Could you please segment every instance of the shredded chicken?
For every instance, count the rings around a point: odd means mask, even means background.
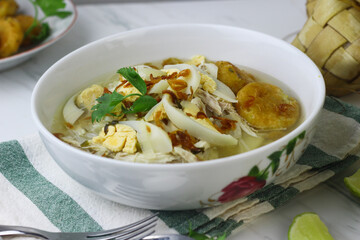
[[[199,88],[196,94],[202,101],[206,106],[209,111],[218,116],[219,116],[222,114],[222,110],[217,99],[212,95],[206,91],[203,90]]]
[[[257,137],[257,135],[256,130],[249,126],[246,122],[246,120],[241,117],[237,112],[233,105],[230,103],[222,101],[219,101],[219,104],[223,112],[227,113],[226,117],[227,116],[229,118],[237,121],[237,124],[243,131],[252,136]],[[238,132],[240,131],[235,131],[236,138],[241,136],[241,133]]]
[[[198,160],[198,158],[193,154],[191,152],[184,149],[180,147],[174,147],[174,153],[178,155],[183,159],[184,159],[185,162],[197,162]]]

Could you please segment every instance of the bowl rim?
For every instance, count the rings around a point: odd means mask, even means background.
[[[76,6],[73,1],[74,0],[67,0],[70,4],[73,10],[74,15],[73,19],[67,28],[62,31],[59,35],[49,41],[45,41],[40,44],[33,47],[24,51],[22,51],[8,57],[2,58],[0,58],[0,64],[15,60],[24,57],[28,56],[41,50],[51,45],[60,39],[68,33],[75,23],[78,17],[78,12]]]
[[[34,88],[31,98],[31,113],[34,121],[39,131],[47,140],[56,145],[60,144],[60,146],[66,150],[85,158],[89,161],[99,163],[104,163],[110,166],[119,166],[141,168],[161,170],[179,169],[196,169],[236,161],[245,161],[264,151],[268,151],[271,149],[277,150],[276,146],[283,145],[282,143],[287,143],[300,134],[309,127],[319,114],[323,106],[325,99],[325,83],[322,75],[320,71],[313,61],[306,55],[294,46],[278,38],[261,32],[249,29],[226,25],[214,24],[200,24],[187,23],[183,24],[164,24],[133,29],[111,35],[89,43],[77,49],[63,57],[50,67],[41,77]],[[189,163],[175,163],[169,164],[129,162],[104,157],[95,155],[76,148],[62,141],[53,135],[41,122],[37,113],[38,106],[36,106],[36,102],[39,90],[41,86],[46,80],[47,76],[59,65],[68,58],[79,53],[85,49],[106,41],[113,39],[122,38],[140,33],[146,31],[160,29],[174,28],[175,27],[211,28],[224,29],[230,29],[236,31],[242,31],[246,33],[258,35],[263,38],[271,40],[283,45],[291,50],[300,57],[312,67],[319,77],[316,78],[317,85],[319,86],[319,94],[316,99],[318,99],[313,107],[309,116],[298,126],[293,130],[284,136],[268,144],[244,153],[237,154],[226,157],[214,159],[206,161]]]

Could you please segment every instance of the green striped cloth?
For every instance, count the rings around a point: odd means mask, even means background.
[[[56,164],[46,151],[38,135],[34,135],[25,139],[0,143],[0,190],[1,194],[0,203],[0,224],[30,226],[53,231],[94,231],[121,226],[140,219],[150,214],[150,211],[121,205],[99,197],[81,186],[65,174]],[[306,151],[294,167],[284,174],[277,178],[275,182],[246,198],[239,199],[214,208],[185,211],[161,211],[159,214],[160,220],[156,228],[157,233],[176,233],[187,234],[190,226],[198,232],[216,236],[233,233],[237,231],[239,227],[261,215],[280,207],[302,192],[314,187],[355,162],[360,139],[360,109],[334,98],[327,97],[314,138]]]

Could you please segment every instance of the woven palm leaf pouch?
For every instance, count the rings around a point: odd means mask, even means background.
[[[360,0],[308,0],[306,7],[307,9],[308,19],[302,29],[293,40],[292,44],[309,56],[319,68],[322,73],[325,80],[327,95],[340,97],[360,90]]]

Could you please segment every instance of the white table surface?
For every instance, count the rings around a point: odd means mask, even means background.
[[[112,34],[131,29],[148,26],[173,23],[205,23],[231,25],[260,31],[283,39],[301,29],[307,18],[305,11],[305,0],[276,0],[200,1],[141,1],[137,2],[121,1],[117,3],[105,4],[104,1],[98,0],[96,4],[84,4],[78,5],[79,18],[73,29],[61,40],[22,65],[13,68],[0,73],[0,141],[16,139],[33,134],[37,131],[32,119],[30,111],[30,100],[32,91],[40,76],[54,63],[68,53],[90,42]],[[351,174],[359,165],[353,166],[344,173],[310,191],[306,192],[279,209],[262,217],[244,227],[230,239],[249,239],[258,240],[287,239],[287,232],[293,218],[298,214],[305,212],[316,212],[327,225],[333,237],[338,240],[349,240],[360,239],[360,202],[348,195],[345,187],[341,185],[343,176]],[[360,95],[354,94],[343,98],[344,100],[354,104],[360,106]],[[87,0],[77,0],[82,4]]]

